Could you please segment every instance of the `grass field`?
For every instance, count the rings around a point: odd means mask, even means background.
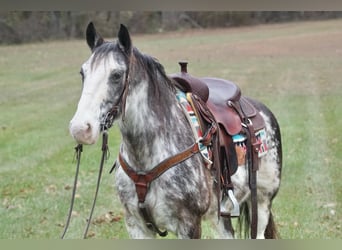
[[[284,161],[281,190],[275,200],[273,208],[280,235],[285,239],[342,239],[342,184],[341,157],[342,143],[341,139],[342,115],[342,20],[319,22],[307,22],[239,28],[192,31],[153,35],[133,36],[133,41],[140,50],[159,59],[168,73],[178,72],[178,60],[189,60],[188,72],[197,76],[214,76],[228,79],[238,83],[244,94],[257,98],[269,106],[277,116],[282,132]],[[36,44],[0,47],[0,239],[37,238],[59,238],[67,215],[75,167],[73,160],[75,144],[68,132],[68,124],[75,111],[81,90],[79,68],[90,53],[84,40],[78,41],[49,42]],[[120,139],[119,131],[115,126],[111,131],[109,142],[111,155],[106,164],[90,234],[94,238],[128,238],[123,219],[123,211],[117,199],[113,186],[113,176],[108,173],[116,156]],[[81,238],[94,192],[101,152],[99,144],[84,148],[75,208],[67,238]],[[211,231],[208,225],[204,233]]]

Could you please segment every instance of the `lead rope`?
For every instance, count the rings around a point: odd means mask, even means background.
[[[75,148],[75,155],[77,162],[73,189],[71,199],[69,211],[66,223],[64,229],[62,236],[61,234],[61,239],[64,239],[64,237],[68,229],[73,208],[75,198],[77,183],[79,170],[81,155],[83,148],[82,144],[78,144]]]
[[[107,130],[104,130],[103,132],[102,151],[102,155],[100,164],[99,168],[99,172],[97,182],[96,189],[95,193],[91,210],[88,218],[86,227],[84,233],[83,238],[86,239],[87,237],[88,231],[91,221],[95,206],[99,189],[101,178],[103,170],[104,161],[107,159],[108,159],[108,135]]]

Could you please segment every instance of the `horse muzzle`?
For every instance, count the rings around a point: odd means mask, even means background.
[[[77,121],[77,120],[73,118],[70,122],[69,129],[71,135],[75,140],[76,142],[80,144],[84,144],[88,145],[96,143],[98,139],[100,131],[100,126],[87,121]]]

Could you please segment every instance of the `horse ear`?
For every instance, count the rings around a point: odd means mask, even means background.
[[[90,22],[87,27],[86,33],[86,37],[87,43],[91,50],[92,51],[97,47],[101,45],[104,41],[104,40],[97,32],[93,23],[91,22]]]
[[[120,28],[118,34],[118,39],[119,45],[121,49],[122,50],[127,54],[129,55],[131,53],[132,49],[132,42],[130,36],[130,35],[127,28],[122,24],[121,23]]]

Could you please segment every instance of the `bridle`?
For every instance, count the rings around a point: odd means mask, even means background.
[[[102,140],[102,154],[100,163],[96,189],[91,209],[83,236],[84,240],[87,237],[88,231],[91,221],[96,202],[103,170],[104,161],[108,159],[109,152],[108,147],[108,131],[110,127],[111,127],[121,108],[122,119],[124,119],[126,102],[128,92],[129,76],[131,62],[129,65],[128,69],[127,67],[124,83],[123,89],[117,101],[113,106],[106,114],[100,123],[100,129],[103,135]],[[64,239],[64,238],[69,226],[74,204],[77,185],[79,169],[81,158],[81,154],[83,151],[83,144],[78,144],[75,148],[75,157],[77,161],[73,187],[69,210],[66,222],[61,238]]]
[[[133,60],[129,60],[128,67],[126,71],[124,83],[122,92],[121,92],[117,101],[113,106],[106,114],[102,120],[100,124],[100,127],[101,131],[105,131],[109,129],[113,124],[113,123],[119,112],[121,107],[122,120],[124,120],[125,116],[126,98],[127,100],[128,91],[129,79],[130,79],[129,75],[131,66],[131,61]]]

